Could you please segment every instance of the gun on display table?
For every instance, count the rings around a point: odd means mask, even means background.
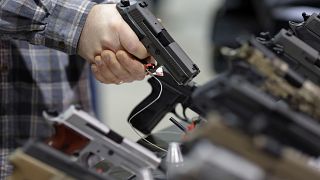
[[[320,53],[316,50],[303,41],[296,37],[292,32],[288,30],[282,29],[279,33],[272,38],[266,33],[262,33],[262,37],[258,37],[257,40],[261,43],[266,46],[278,55],[279,57],[287,62],[291,68],[303,77],[310,80],[315,83],[319,85],[320,83]]]
[[[56,117],[52,117],[45,113],[45,117],[55,125],[56,132],[54,136],[49,140],[48,144],[54,148],[59,150],[69,155],[76,155],[77,161],[81,164],[89,168],[92,166],[92,159],[96,159],[105,160],[112,163],[115,167],[121,167],[135,174],[138,179],[153,179],[150,170],[154,170],[158,168],[161,160],[158,158],[150,151],[140,145],[122,137],[94,118],[85,112],[77,109],[73,105],[64,113]]]
[[[250,135],[265,135],[282,143],[288,146],[293,147],[311,156],[318,157],[320,154],[320,143],[316,140],[320,138],[320,127],[319,123],[304,115],[291,110],[286,104],[276,103],[274,98],[265,93],[254,85],[247,81],[244,77],[237,75],[231,75],[226,74],[221,76],[209,83],[197,89],[193,95],[193,101],[196,106],[204,112],[203,116],[210,114],[210,112],[215,111],[222,114],[225,124],[232,126],[245,132]]]
[[[208,121],[205,126],[197,129],[194,133],[189,136],[189,141],[185,145],[189,149],[187,154],[184,157],[186,165],[175,171],[175,180],[192,180],[197,179],[201,180],[220,179],[257,180],[278,179],[298,180],[303,179],[320,179],[320,174],[317,168],[311,165],[314,159],[307,155],[303,154],[296,150],[276,142],[266,136],[260,135],[252,135],[232,125],[225,123],[225,119],[233,117],[222,117],[217,113],[208,117]]]
[[[12,176],[8,179],[13,180],[22,180],[47,179],[82,180],[114,180],[106,175],[101,175],[75,162],[72,158],[42,142],[34,140],[30,140],[24,147],[16,150],[10,157],[10,161],[14,166],[14,170]]]
[[[311,16],[304,13],[303,12],[304,22],[299,23],[291,22],[289,24],[292,30],[297,37],[305,42],[318,51],[320,51],[320,17],[319,15],[315,13],[311,15]]]
[[[257,72],[256,74],[264,80],[257,82],[252,81],[251,83],[256,84],[260,89],[281,100],[283,100],[293,109],[304,113],[318,120],[320,119],[320,111],[318,107],[320,106],[320,88],[312,82],[308,80],[303,79],[301,76],[291,69],[287,63],[280,59],[273,53],[260,43],[253,39],[248,43],[243,45],[238,49],[233,50],[228,48],[223,48],[223,54],[233,59],[235,63],[240,62],[246,63],[250,68]],[[233,71],[238,71],[235,67]]]

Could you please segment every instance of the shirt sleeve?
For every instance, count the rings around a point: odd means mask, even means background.
[[[88,0],[0,0],[0,39],[4,40],[15,39],[24,40],[36,45],[42,45],[65,52],[69,54],[76,54],[78,41],[89,11],[96,4]]]

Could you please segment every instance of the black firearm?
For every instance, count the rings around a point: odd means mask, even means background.
[[[159,94],[160,90],[160,83],[154,78],[150,78],[149,81],[152,87],[152,93],[135,108],[130,115],[129,118],[130,123],[137,129],[145,134],[149,134],[156,125],[160,122],[164,115],[170,112],[174,112],[177,104],[181,103],[183,107],[190,107],[190,95],[196,87],[194,82],[192,82],[193,78],[199,74],[200,70],[170,35],[148,8],[149,4],[148,0],[138,0],[137,2],[133,3],[127,0],[123,0],[117,4],[117,9],[124,19],[133,30],[152,56],[155,58],[159,65],[163,65],[165,69],[164,77],[158,77],[162,84],[163,88],[161,97],[154,103],[150,106],[148,106]],[[149,107],[138,113],[142,109],[146,107],[147,106]]]
[[[140,104],[135,107],[128,118],[130,122],[134,127],[140,131],[145,134],[150,134],[154,128],[161,120],[166,114],[170,112],[175,113],[176,106],[180,103],[184,109],[189,108],[196,112],[200,110],[193,106],[191,98],[192,93],[197,87],[195,83],[191,82],[184,86],[178,85],[170,75],[169,76],[165,70],[164,77],[157,77],[158,81],[155,77],[150,78],[148,81],[152,88],[151,94],[146,97]],[[159,96],[161,88],[158,80],[162,83],[162,92],[160,98],[155,102],[149,106],[147,106]],[[145,109],[142,111],[140,110]]]
[[[162,65],[168,70],[170,74],[179,85],[187,85],[200,71],[199,69],[182,49],[174,40],[158,20],[150,11],[148,8],[149,4],[148,0],[139,0],[135,3],[132,3],[128,0],[121,0],[121,2],[117,4],[117,8],[119,12],[123,18],[136,34],[140,40],[144,45],[147,49],[150,54],[155,58],[159,65]]]
[[[221,114],[226,124],[234,127],[242,131],[251,136],[264,135],[273,139],[280,143],[294,148],[311,156],[318,157],[320,153],[320,143],[316,140],[320,138],[320,127],[318,123],[312,119],[290,109],[287,105],[280,103],[276,103],[275,99],[265,93],[250,83],[242,76],[230,74],[225,74],[201,87],[197,88],[193,95],[193,104],[204,112],[203,116],[205,116],[211,112],[215,111]],[[270,149],[270,151],[276,151],[276,149]]]
[[[289,24],[292,30],[296,36],[314,48],[318,51],[320,51],[320,15],[315,13],[311,14],[313,15],[308,15],[304,13],[303,12],[304,22],[298,23],[294,22],[290,22]]]
[[[281,31],[272,38],[266,33],[262,33],[260,37],[257,38],[258,41],[266,46],[278,55],[282,59],[287,62],[291,69],[295,71],[304,78],[308,79],[317,84],[320,84],[320,53],[315,49],[297,37],[289,30],[282,29]]]

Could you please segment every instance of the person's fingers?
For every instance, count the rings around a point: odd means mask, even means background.
[[[91,69],[93,73],[93,74],[98,81],[102,83],[107,83],[100,73],[97,66],[94,64],[91,65]]]
[[[118,84],[122,81],[116,77],[111,71],[106,64],[106,63],[104,62],[108,60],[106,58],[105,61],[103,61],[101,56],[96,56],[94,61],[100,75],[103,79],[103,83],[107,83],[110,84],[110,83],[114,84]]]
[[[123,67],[127,70],[134,79],[135,80],[143,80],[145,76],[145,71],[144,66],[142,63],[135,59],[129,54],[124,51],[118,51],[116,54],[116,56],[119,62],[122,66]]]
[[[127,23],[124,22],[122,26],[124,26],[123,27],[119,29],[119,36],[121,44],[125,50],[139,59],[144,59],[148,57],[149,56],[147,51],[143,44],[140,41],[137,36]]]
[[[115,53],[111,52],[113,51],[106,50],[101,53],[102,60],[106,65],[107,67],[117,79],[123,82],[131,82],[134,80],[131,76],[129,72],[119,63],[117,58],[115,54]]]

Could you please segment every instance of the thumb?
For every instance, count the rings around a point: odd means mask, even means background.
[[[137,36],[127,23],[124,20],[123,22],[123,26],[119,31],[120,42],[123,48],[129,53],[140,59],[144,59],[148,57],[149,55],[146,48],[144,46],[140,41]]]

